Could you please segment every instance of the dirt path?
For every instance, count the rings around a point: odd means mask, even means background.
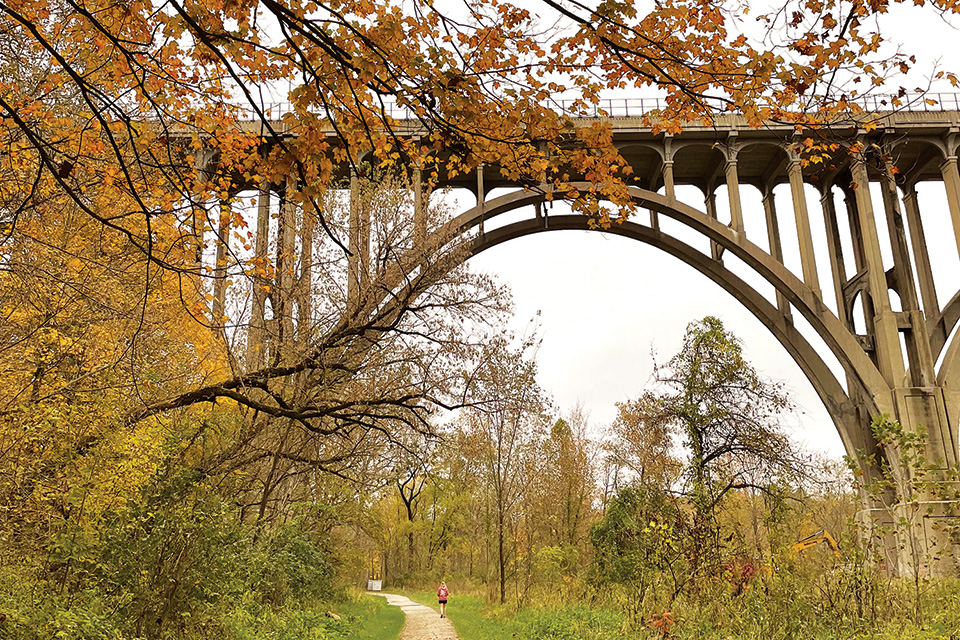
[[[386,597],[388,604],[400,607],[405,615],[405,624],[400,636],[400,640],[458,640],[454,627],[448,618],[440,618],[438,611],[427,606],[413,602],[408,598],[400,595],[377,592],[367,592],[371,595]]]

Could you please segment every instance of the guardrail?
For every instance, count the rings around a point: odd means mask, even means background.
[[[887,112],[896,111],[919,112],[960,111],[960,93],[937,93],[910,93],[900,96],[892,94],[878,94],[848,100],[850,104],[855,104],[867,112]],[[558,100],[553,103],[558,112],[581,117],[637,117],[658,111],[666,107],[666,101],[660,98],[612,98],[600,100],[597,104],[585,104],[571,100]],[[382,113],[398,121],[417,119],[412,109],[389,102],[382,105]],[[291,102],[278,102],[264,105],[261,111],[270,119],[280,120],[284,115],[293,111]],[[255,110],[249,107],[240,107],[240,118],[246,121],[255,121],[261,119]]]

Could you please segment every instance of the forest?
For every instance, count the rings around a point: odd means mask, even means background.
[[[785,426],[795,407],[783,384],[767,378],[743,357],[743,343],[714,316],[690,319],[681,350],[664,358],[609,425],[592,424],[584,407],[558,408],[537,381],[537,336],[509,333],[510,291],[469,268],[469,249],[440,184],[489,165],[517,184],[563,201],[601,230],[636,215],[628,192],[631,170],[613,144],[600,102],[612,92],[653,90],[660,104],[642,123],[665,135],[733,113],[754,129],[774,122],[794,127],[803,166],[872,152],[832,134],[843,127],[876,128],[856,100],[879,94],[895,110],[913,98],[896,82],[916,61],[880,32],[888,0],[789,0],[772,7],[680,0],[651,3],[540,1],[535,8],[493,0],[467,0],[455,9],[424,1],[176,0],[0,0],[0,618],[0,638],[125,639],[398,638],[402,618],[364,590],[370,578],[426,601],[441,578],[451,586],[451,618],[462,638],[640,638],[949,637],[960,632],[960,586],[954,578],[888,572],[884,552],[905,526],[891,516],[887,530],[864,526],[863,497],[903,480],[883,472],[866,479],[855,461],[821,460],[797,448]],[[922,485],[926,468],[921,440],[886,415],[876,415],[874,439]],[[938,0],[921,9],[950,17],[958,5]],[[932,70],[929,82],[957,83],[948,70]]]

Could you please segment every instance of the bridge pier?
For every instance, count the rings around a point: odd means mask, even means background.
[[[265,312],[269,280],[267,276],[270,214],[270,185],[268,180],[263,178],[259,186],[257,201],[257,220],[255,238],[252,289],[251,316],[247,335],[246,366],[248,371],[256,370],[266,364],[267,336]]]
[[[957,477],[951,472],[957,465],[956,445],[948,423],[944,393],[939,387],[901,387],[894,389],[893,395],[900,431],[881,436],[889,469],[882,481],[893,490],[879,500],[882,510],[882,525],[897,535],[898,574],[907,577],[956,575],[960,558],[960,540],[958,529]]]

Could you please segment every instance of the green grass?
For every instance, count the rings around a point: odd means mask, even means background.
[[[337,606],[337,612],[347,624],[345,629],[339,632],[343,635],[329,635],[333,638],[347,640],[397,640],[404,624],[404,615],[398,607],[388,605],[384,598],[373,596],[362,595],[358,600],[341,603]]]
[[[650,637],[650,635],[624,635],[625,617],[618,613],[575,605],[552,610],[532,608],[524,609],[517,613],[511,607],[488,604],[482,598],[471,595],[459,595],[450,599],[447,606],[447,614],[462,640],[589,640],[618,640],[630,637]],[[435,593],[429,592],[409,592],[404,594],[415,601],[438,609]]]
[[[670,640],[792,640],[797,637],[815,640],[945,640],[960,637],[960,581],[943,580],[931,586],[925,619],[922,625],[911,623],[899,608],[886,612],[891,618],[877,621],[876,626],[839,620],[831,616],[831,612],[819,610],[800,593],[792,590],[768,595],[759,590],[748,592],[737,598],[715,603],[706,609],[701,609],[691,602],[676,602],[674,612],[677,624],[671,628]],[[512,605],[500,606],[475,595],[459,594],[451,598],[446,611],[461,640],[657,640],[662,636],[642,622],[630,627],[626,615],[615,610],[572,604],[550,608],[527,608],[517,612]],[[431,591],[413,591],[403,594],[418,602],[438,610],[435,593]]]
[[[403,613],[396,607],[389,606],[384,599],[361,595],[355,599],[349,599],[330,606],[320,604],[305,607],[289,606],[276,611],[249,603],[231,613],[225,621],[227,636],[236,640],[261,640],[265,638],[280,640],[397,640],[404,622]],[[335,613],[340,620],[331,617],[327,612]]]

